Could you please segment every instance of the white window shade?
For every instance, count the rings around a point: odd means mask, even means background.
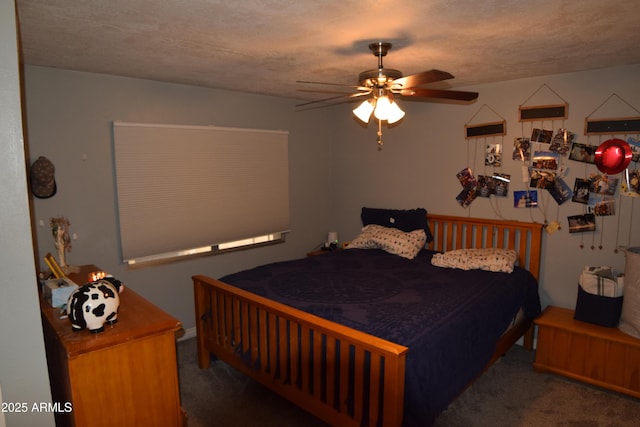
[[[288,138],[288,132],[202,126],[178,126],[114,122],[114,145],[121,247],[124,261],[166,253],[186,250],[269,234],[289,231]]]

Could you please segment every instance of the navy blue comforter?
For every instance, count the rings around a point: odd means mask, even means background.
[[[375,249],[352,249],[328,253],[324,255],[266,265],[223,277],[221,281],[367,333],[408,347],[405,396],[405,426],[429,425],[483,369],[493,353],[496,342],[522,306],[528,319],[536,317],[541,311],[536,280],[527,270],[517,268],[510,274],[478,270],[468,271],[435,267],[430,262],[433,252],[424,249],[415,259],[410,260]]]

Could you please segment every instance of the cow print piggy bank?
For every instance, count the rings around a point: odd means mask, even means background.
[[[117,314],[120,301],[119,294],[124,288],[121,282],[113,278],[105,277],[105,278],[83,285],[74,291],[69,297],[67,304],[67,314],[71,321],[73,331],[79,331],[87,329],[92,333],[98,333],[104,331],[104,324],[112,325],[117,322]]]

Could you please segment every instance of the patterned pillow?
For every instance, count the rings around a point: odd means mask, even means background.
[[[432,258],[432,264],[439,267],[463,269],[464,270],[479,269],[496,272],[503,272],[510,273],[513,271],[517,258],[516,251],[512,250],[495,248],[478,248],[476,249],[459,249],[436,254]]]
[[[386,209],[362,207],[361,214],[361,218],[363,226],[374,224],[386,227],[395,228],[405,232],[409,232],[418,229],[424,229],[426,236],[427,242],[431,242],[433,238],[428,222],[426,209],[422,208],[401,210],[399,209]]]
[[[426,235],[424,229],[419,229],[409,232],[404,232],[398,229],[380,226],[380,225],[371,224],[362,228],[361,233],[354,239],[350,243],[346,248],[375,249],[381,249],[392,254],[398,255],[405,258],[412,259],[424,248],[426,241]]]

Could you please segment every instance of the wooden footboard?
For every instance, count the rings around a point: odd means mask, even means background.
[[[199,366],[207,369],[212,354],[306,410],[332,425],[349,426],[377,426],[381,420],[383,426],[396,427],[402,424],[405,369],[407,348],[369,335],[253,294],[204,276],[194,276]]]

